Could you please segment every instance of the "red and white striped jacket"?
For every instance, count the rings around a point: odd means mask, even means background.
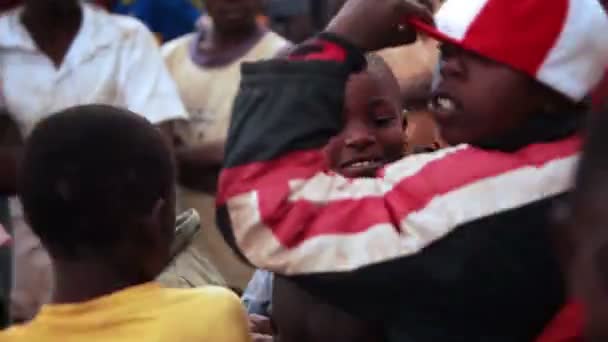
[[[452,147],[433,153],[408,157],[388,166],[374,179],[347,179],[330,171],[321,148],[341,127],[341,110],[346,79],[362,58],[354,52],[325,43],[318,44],[328,59],[317,53],[314,60],[269,61],[244,66],[241,90],[236,101],[218,196],[218,222],[229,242],[241,256],[257,266],[290,276],[310,291],[364,318],[385,320],[388,341],[532,341],[564,303],[563,281],[549,238],[548,210],[569,191],[580,147],[574,115],[565,115],[544,123],[535,122],[513,134],[513,141],[504,144],[505,148],[487,149],[466,145]]]

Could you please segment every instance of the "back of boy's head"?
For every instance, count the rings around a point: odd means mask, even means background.
[[[160,228],[172,231],[174,215],[174,165],[170,149],[156,129],[143,118],[126,110],[103,105],[88,105],[71,108],[55,114],[40,123],[34,130],[26,144],[19,182],[19,196],[22,202],[27,221],[55,259],[79,259],[103,255],[117,244],[137,234],[131,230],[141,229],[143,223],[160,203],[164,203],[162,222],[153,222]],[[166,243],[170,245],[170,235]]]

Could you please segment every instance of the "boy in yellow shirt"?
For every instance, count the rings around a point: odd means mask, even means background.
[[[0,332],[0,341],[61,341],[65,342],[80,341],[181,341],[245,342],[250,340],[245,313],[237,297],[223,288],[211,287],[196,289],[163,289],[153,280],[168,263],[174,227],[175,173],[171,152],[158,131],[144,119],[128,111],[100,105],[90,105],[68,109],[45,120],[35,129],[26,147],[22,166],[19,193],[29,223],[51,255],[55,272],[55,281],[51,304],[45,305],[32,322]]]

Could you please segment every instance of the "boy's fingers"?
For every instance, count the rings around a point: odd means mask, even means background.
[[[431,1],[421,0],[401,0],[404,7],[404,12],[409,13],[409,17],[414,17],[418,18],[428,24],[434,25],[433,14],[433,7]]]
[[[267,317],[262,316],[254,314],[253,314],[249,316],[250,328],[253,332],[260,333],[272,333],[272,325],[271,320]]]
[[[256,334],[252,334],[252,341],[255,342],[271,342],[273,341],[273,337],[269,335]]]

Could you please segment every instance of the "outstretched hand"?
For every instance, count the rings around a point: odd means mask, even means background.
[[[389,47],[413,43],[417,37],[417,33],[407,22],[408,18],[415,17],[432,25],[432,4],[430,0],[348,0],[326,29],[327,32],[333,33],[347,40],[365,51],[372,51]]]

